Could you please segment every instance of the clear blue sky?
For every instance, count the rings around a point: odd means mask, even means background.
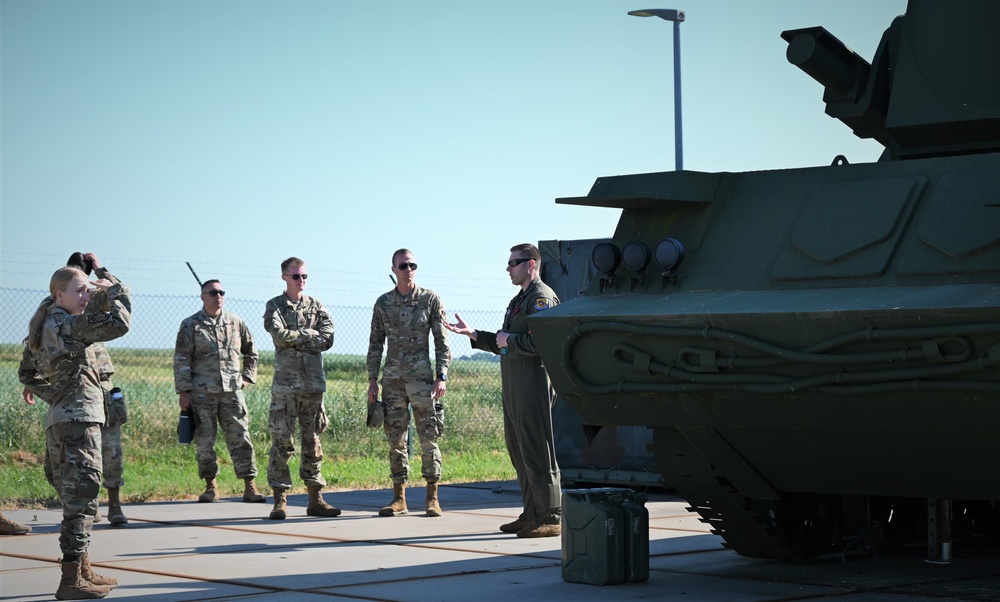
[[[172,0],[1,0],[2,64],[0,223],[3,287],[46,289],[51,272],[74,250],[93,251],[138,294],[198,294],[184,261],[190,261],[203,279],[218,277],[235,297],[264,299],[280,292],[279,263],[291,254],[305,259],[311,275],[307,291],[330,305],[368,306],[389,287],[390,254],[401,245],[415,250],[419,284],[439,291],[449,309],[502,309],[515,291],[504,272],[509,247],[514,243],[611,236],[618,218],[616,210],[555,205],[554,198],[585,195],[598,176],[673,170],[672,43],[670,22],[626,16],[627,10],[656,7],[684,9],[688,20],[681,25],[685,169],[700,171],[748,171],[828,164],[839,153],[856,163],[874,161],[882,150],[823,113],[822,87],[785,60],[781,30],[822,25],[870,62],[883,30],[906,8],[902,0],[685,0],[676,4],[631,0],[382,1]]]

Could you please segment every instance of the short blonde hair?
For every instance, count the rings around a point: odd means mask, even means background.
[[[304,265],[304,261],[294,256],[290,257],[281,263],[281,270],[284,275],[289,267],[296,267]]]
[[[75,267],[64,267],[54,271],[49,284],[50,296],[42,300],[29,322],[29,333],[26,341],[31,352],[36,352],[41,348],[42,330],[49,308],[54,304],[57,291],[65,291],[71,282],[77,277],[87,278],[86,273]]]

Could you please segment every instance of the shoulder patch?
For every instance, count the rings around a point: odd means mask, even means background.
[[[91,324],[97,324],[107,322],[110,318],[110,314],[100,313],[93,313],[88,316],[88,322]]]
[[[544,298],[537,298],[534,302],[534,309],[540,311],[546,309],[550,307],[550,303],[548,299]]]

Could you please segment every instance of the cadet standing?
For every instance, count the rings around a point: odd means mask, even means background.
[[[554,291],[540,280],[541,256],[536,246],[526,243],[512,246],[507,269],[513,284],[521,287],[521,291],[509,303],[501,331],[495,333],[476,330],[470,327],[456,314],[456,324],[446,324],[448,330],[471,337],[473,348],[501,354],[501,364],[505,438],[510,458],[515,469],[522,494],[524,508],[518,519],[499,528],[503,532],[516,533],[518,537],[547,537],[560,535],[561,503],[560,475],[555,452],[551,412],[556,395],[540,357],[527,321],[528,316],[560,303]]]
[[[435,412],[435,404],[445,393],[448,367],[451,357],[444,325],[445,311],[437,293],[415,285],[416,264],[412,252],[407,249],[399,249],[393,253],[391,270],[395,276],[396,287],[379,297],[374,306],[367,363],[369,381],[368,404],[376,402],[379,390],[378,379],[384,344],[389,341],[381,385],[385,407],[384,432],[389,444],[390,471],[394,490],[394,498],[390,504],[379,510],[381,517],[407,513],[405,491],[409,468],[407,442],[411,407],[421,446],[422,475],[426,482],[426,515],[436,517],[442,514],[438,496],[438,482],[442,473],[442,463],[437,441],[443,430],[441,414]],[[433,367],[429,361],[429,334],[434,337],[436,359]]]
[[[286,493],[292,485],[288,462],[295,450],[294,436],[297,422],[301,447],[300,477],[307,486],[309,496],[308,515],[333,517],[341,514],[340,510],[327,504],[320,493],[326,483],[321,471],[323,453],[319,435],[328,425],[322,398],[326,388],[322,352],[332,348],[334,336],[333,322],[321,302],[304,294],[307,279],[306,264],[300,259],[291,256],[281,264],[282,278],[287,288],[283,293],[267,302],[264,318],[264,328],[271,334],[275,347],[274,373],[269,421],[272,443],[269,456],[268,479],[274,495],[274,507],[270,514],[272,520],[286,519],[287,504]]]
[[[174,370],[175,388],[179,396],[179,404],[182,409],[193,409],[197,417],[198,425],[194,435],[196,445],[199,477],[206,481],[206,490],[199,498],[199,502],[214,502],[218,496],[217,477],[219,473],[215,444],[218,430],[221,426],[237,477],[244,480],[243,502],[262,503],[266,501],[255,485],[257,467],[249,430],[249,416],[242,389],[255,382],[258,356],[252,335],[242,319],[224,309],[225,293],[220,282],[214,279],[203,283],[201,287],[202,310],[182,321],[175,343]]]
[[[91,569],[88,556],[90,534],[101,484],[102,460],[101,427],[106,421],[105,402],[111,391],[98,371],[97,356],[93,343],[118,338],[128,331],[131,315],[131,295],[126,285],[103,280],[89,282],[85,273],[75,268],[65,267],[56,271],[50,281],[50,296],[43,300],[30,321],[27,342],[37,374],[33,375],[22,374],[22,383],[50,405],[46,418],[46,446],[55,489],[63,506],[63,518],[60,530],[60,545],[63,556],[61,567],[62,577],[55,597],[60,600],[71,599],[102,598],[117,584],[117,580],[96,575]],[[109,312],[86,312],[92,285],[107,293]]]
[[[125,398],[121,390],[111,385],[111,376],[116,373],[109,354],[103,343],[97,341],[93,344],[97,359],[97,368],[101,378],[107,382],[107,386],[112,393],[107,398],[107,422],[101,429],[102,441],[103,485],[108,494],[108,520],[112,526],[124,526],[128,521],[122,510],[120,498],[120,489],[124,484],[124,456],[122,446],[122,427],[128,420]],[[94,253],[73,253],[67,262],[68,267],[78,267],[89,276],[92,270],[98,279],[106,280],[115,285],[121,281],[102,266]],[[87,312],[109,312],[110,304],[105,293],[99,290],[93,293],[87,308]]]
[[[123,526],[129,522],[121,509],[120,489],[124,484],[124,458],[122,446],[122,426],[128,419],[124,393],[111,383],[111,376],[116,373],[109,354],[103,343],[95,342],[91,345],[96,358],[94,366],[102,382],[102,387],[110,392],[105,401],[106,423],[101,426],[103,484],[108,493],[108,516],[110,524],[116,527]],[[66,266],[79,269],[88,276],[94,272],[101,281],[117,284],[121,281],[101,265],[95,254],[75,252],[71,255]],[[35,404],[32,390],[42,390],[47,384],[39,380],[30,348],[25,347],[19,368],[19,378],[25,378],[32,386],[26,386],[22,394],[25,401],[30,405]],[[110,303],[104,291],[96,290],[91,295],[85,313],[105,313],[110,311]],[[49,483],[55,486],[51,465],[46,457],[44,472]],[[99,508],[94,522],[101,520]]]

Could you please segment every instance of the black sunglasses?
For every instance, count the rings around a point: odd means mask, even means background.
[[[308,276],[307,274],[289,274],[290,277],[295,280],[306,280]]]
[[[408,269],[417,270],[417,264],[412,262],[408,263],[404,262],[397,265],[397,268],[402,271]]]
[[[513,268],[523,263],[531,260],[531,258],[520,258],[516,259],[512,259],[507,262],[508,267]]]
[[[227,293],[223,290],[213,289],[202,293],[209,295],[213,297],[224,297]]]

